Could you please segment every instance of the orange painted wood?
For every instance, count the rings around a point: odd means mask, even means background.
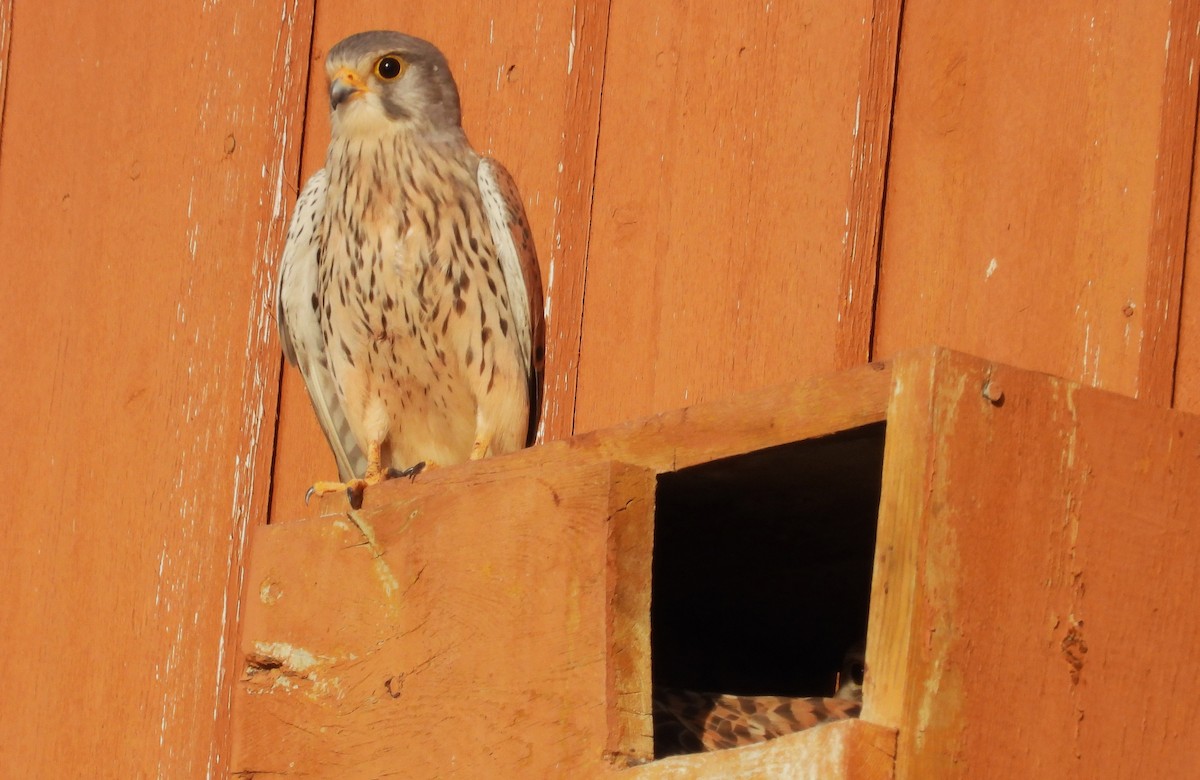
[[[1180,334],[1178,351],[1177,372],[1174,399],[1174,406],[1180,410],[1200,414],[1200,264],[1189,264],[1183,291]]]
[[[1153,192],[1151,196],[1152,220],[1146,258],[1146,328],[1140,362],[1139,385],[1136,396],[1165,406],[1172,404],[1178,354],[1181,306],[1196,134],[1198,82],[1195,77],[1200,58],[1200,4],[1181,0],[1171,3],[1162,90],[1161,122]]]
[[[1173,406],[1182,411],[1200,414],[1200,199],[1193,197],[1190,206],[1188,229],[1189,240],[1187,246],[1181,297],[1179,337],[1178,341]],[[1194,194],[1200,181],[1200,159],[1193,157],[1192,187]]]
[[[1200,499],[1200,419],[1057,379],[937,349],[895,360],[896,394],[889,412],[863,719],[898,728],[896,777],[1185,777],[1200,772],[1195,746],[1200,735],[1186,691],[1200,659],[1200,625],[1190,600],[1200,582],[1200,538],[1194,533],[1195,507]]]
[[[1167,405],[1170,399],[1196,108],[1197,7],[1195,3],[1123,0],[1099,4],[1075,0],[1048,6],[906,3],[893,126],[874,351],[881,358],[933,341]]]
[[[854,2],[692,7],[658,3],[613,7],[598,156],[575,430],[580,432],[773,383],[793,380],[868,361],[876,247],[899,3]]]
[[[599,462],[543,464],[532,450],[441,472],[460,481],[452,491],[434,482],[409,484],[392,504],[359,512],[258,528],[249,575],[241,652],[247,663],[235,700],[234,774],[284,773],[345,778],[388,776],[430,777],[448,769],[466,776],[573,776],[649,754],[649,637],[647,629],[654,478],[647,470]],[[499,464],[506,468],[498,475],[486,473]]]
[[[7,381],[0,417],[5,443],[0,465],[11,480],[0,531],[6,561],[0,568],[0,773],[8,777],[220,777],[227,771],[229,756],[228,704],[232,688],[242,559],[246,529],[266,515],[279,352],[271,334],[273,262],[282,238],[282,165],[295,158],[300,116],[288,59],[306,50],[311,23],[305,5],[174,3],[168,15],[159,4],[138,2],[83,5],[50,0],[19,6],[0,2],[12,39],[3,53],[4,105],[0,163],[0,304],[7,316],[0,334],[0,373]]]
[[[241,643],[245,671],[235,703],[235,770],[372,777],[400,770],[413,777],[432,776],[449,767],[466,774],[598,777],[650,756],[649,610],[654,474],[806,438],[812,438],[882,421],[892,391],[888,366],[871,365],[789,386],[761,389],[734,401],[715,402],[499,457],[442,469],[368,488],[356,520],[340,496],[328,496],[305,518],[256,530]],[[867,724],[840,724],[750,750],[668,761],[631,770],[635,776],[752,776],[789,767],[832,772],[831,777],[890,778],[896,731]],[[612,465],[615,457],[634,465]]]
[[[345,36],[365,29],[396,29],[431,40],[446,53],[461,91],[465,129],[478,150],[498,158],[511,170],[521,191],[534,232],[547,298],[547,360],[544,438],[555,439],[571,434],[582,311],[584,259],[586,249],[607,20],[606,2],[565,4],[524,0],[516,3],[441,3],[408,6],[400,17],[388,4],[357,2],[320,5],[314,32],[302,179],[323,165],[330,130],[323,58],[330,47]],[[308,484],[336,473],[296,370],[285,371],[272,518],[279,519],[303,513],[301,500]]]
[[[688,407],[574,437],[566,445],[584,452],[595,452],[613,460],[645,466],[661,473],[783,444],[845,431],[885,420],[892,384],[889,364],[875,363],[841,372],[814,377],[794,385],[774,386],[751,391],[734,398]]]
[[[579,778],[610,773],[630,755],[629,735],[644,735],[646,646],[648,535],[641,519],[614,534],[624,495],[636,512],[648,511],[650,500],[630,498],[638,484],[651,491],[650,475],[875,422],[887,421],[862,723],[838,724],[754,748],[654,762],[623,773],[649,777],[823,776],[924,778],[964,775],[994,777],[1190,776],[1200,769],[1190,748],[1200,737],[1186,695],[1188,669],[1200,668],[1200,624],[1188,599],[1200,584],[1200,538],[1190,532],[1200,494],[1200,418],[936,347],[899,355],[891,366],[873,365],[680,411],[504,456],[387,483],[367,491],[368,542],[345,519],[344,499],[330,497],[308,520],[270,527],[256,541],[250,589],[263,603],[250,609],[242,645],[251,669],[239,702],[245,766],[273,768],[288,760],[327,771],[343,755],[365,756],[370,772],[404,764],[416,777],[438,772],[448,754],[468,770],[484,751],[494,767],[536,771],[540,761],[559,761]],[[416,662],[437,682],[400,713],[375,692],[394,676],[376,661],[411,652],[396,667],[405,671]],[[378,587],[383,565],[413,588],[398,602],[339,591]],[[412,758],[379,728],[415,733],[438,757]],[[547,560],[558,564],[537,574],[541,592],[502,587]],[[580,589],[567,588],[578,613],[555,603],[564,571],[576,573]],[[599,477],[610,458],[637,464],[627,480]],[[520,643],[542,637],[553,658],[530,664],[538,652]],[[462,625],[475,632],[433,653],[433,638],[457,637]],[[522,702],[562,707],[557,720]],[[589,526],[575,510],[582,503],[598,508]],[[476,678],[483,667],[504,685],[482,686]],[[519,734],[526,753],[512,752],[508,733]],[[507,507],[480,524],[481,507]],[[553,673],[559,662],[587,678]],[[485,626],[479,602],[499,616]],[[586,726],[566,713],[596,713]],[[531,598],[542,607],[514,615]]]

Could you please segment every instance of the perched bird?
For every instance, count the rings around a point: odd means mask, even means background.
[[[337,461],[341,482],[317,482],[310,494],[348,490],[356,506],[364,487],[396,474],[509,452],[527,445],[536,427],[543,356],[542,286],[530,230],[515,183],[501,164],[474,151],[461,126],[459,94],[444,55],[429,42],[397,32],[375,31],[352,35],[331,48],[326,60],[333,128],[325,166],[309,179],[297,200],[279,270],[278,325],[285,357],[299,368],[315,411]]]
[[[846,652],[838,681],[838,689],[834,697],[800,697],[704,693],[657,686],[652,695],[655,758],[738,747],[764,741],[807,729],[825,722],[858,717],[861,710],[863,681],[865,673],[864,643],[857,643]]]

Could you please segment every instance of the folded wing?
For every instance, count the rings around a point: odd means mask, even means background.
[[[510,305],[530,388],[529,443],[534,441],[540,424],[544,370],[544,316],[542,283],[533,238],[518,190],[510,174],[501,164],[489,157],[480,160],[477,177],[494,244],[497,250],[508,293]]]
[[[277,320],[282,348],[288,361],[298,367],[317,417],[336,459],[340,477],[343,481],[362,476],[366,468],[366,459],[347,422],[328,363],[321,331],[318,289],[318,265],[320,253],[321,223],[326,194],[327,178],[324,170],[320,170],[308,180],[296,203],[280,265],[278,292]]]

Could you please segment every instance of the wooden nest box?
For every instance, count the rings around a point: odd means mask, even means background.
[[[234,774],[342,777],[772,777],[865,778],[1167,776],[1183,762],[1194,770],[1200,735],[1190,703],[1173,696],[1176,665],[1196,667],[1198,618],[1178,600],[1196,590],[1200,540],[1190,522],[1200,490],[1200,419],[1048,377],[933,348],[793,386],[708,404],[371,489],[359,513],[329,498],[307,518],[260,528],[253,542],[243,602],[241,646],[245,671],[234,698]],[[651,685],[798,695],[826,693],[842,651],[866,630],[868,671],[861,719],[834,722],[752,747],[654,760]],[[1111,735],[1131,718],[1141,731],[1122,740]]]

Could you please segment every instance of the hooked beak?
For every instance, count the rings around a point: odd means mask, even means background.
[[[348,67],[341,67],[333,76],[330,83],[330,94],[331,110],[336,110],[340,104],[348,100],[360,97],[367,91],[367,85],[359,75]]]

